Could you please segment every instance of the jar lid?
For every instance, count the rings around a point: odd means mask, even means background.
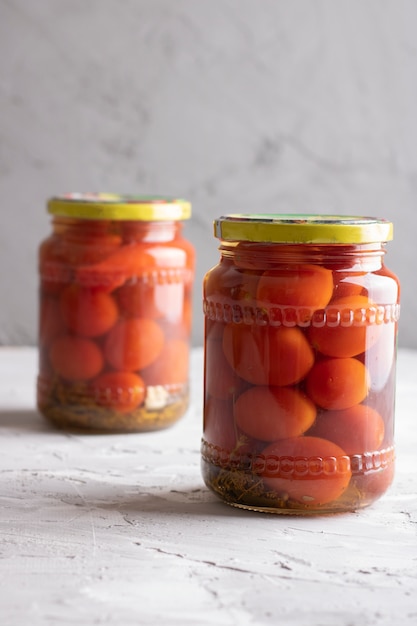
[[[153,196],[142,196],[106,193],[70,193],[51,198],[47,205],[48,212],[53,215],[72,218],[102,220],[125,220],[158,221],[184,220],[191,217],[191,204],[186,200],[167,197]]]
[[[382,243],[393,239],[393,224],[387,220],[373,217],[330,215],[300,214],[230,214],[214,220],[214,234],[217,238],[228,241],[267,242],[273,243],[348,244]]]

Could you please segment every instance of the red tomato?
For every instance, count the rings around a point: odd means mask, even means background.
[[[263,455],[266,459],[266,469],[262,475],[265,485],[279,494],[285,499],[301,504],[306,508],[315,508],[332,502],[338,499],[346,489],[351,479],[351,472],[349,460],[343,449],[331,442],[317,437],[302,436],[277,441],[266,447],[263,451]]]
[[[368,393],[370,385],[370,377],[367,369],[359,360],[352,358],[331,358],[316,362],[306,378],[306,390],[309,397],[319,406],[326,409],[346,409],[360,403],[364,400]]]
[[[91,386],[92,392],[97,403],[102,406],[114,410],[119,413],[128,413],[139,407],[143,403],[145,396],[145,385],[143,379],[133,372],[113,371],[115,372],[105,372],[92,381]]]
[[[311,326],[308,331],[308,336],[312,346],[323,354],[336,357],[351,357],[362,353],[377,341],[381,333],[381,320],[378,321],[376,314],[377,308],[366,296],[358,295],[354,296],[348,296],[334,300],[326,308],[326,326]]]
[[[253,384],[261,385],[284,386],[294,384],[304,378],[314,363],[314,356],[313,351],[301,330],[297,328],[273,327],[239,324],[230,324],[225,327],[223,337],[223,348],[227,361],[237,374],[242,378]]]
[[[235,404],[234,412],[236,423],[243,431],[253,438],[264,441],[273,441],[301,435],[313,424],[316,414],[316,407],[305,395],[294,388],[257,386],[251,388],[239,396]]]
[[[216,321],[209,319],[206,316],[205,321],[205,335],[206,341],[223,341],[223,335],[225,324],[221,322]]]
[[[151,364],[141,370],[141,374],[147,384],[152,386],[157,385],[173,386],[185,384],[187,382],[189,374],[189,347],[188,342],[177,339],[171,339],[166,342],[158,356]]]
[[[343,298],[341,297],[360,295],[365,291],[364,284],[366,279],[364,273],[359,274],[350,272],[337,271],[333,273],[334,289],[332,299]]]
[[[284,306],[297,306],[314,310],[323,308],[328,304],[333,292],[333,276],[330,270],[315,265],[301,264],[301,265],[265,271],[259,280],[256,298],[259,306],[267,305]]]
[[[68,284],[71,278],[71,268],[63,260],[60,254],[60,240],[56,237],[52,236],[44,241],[39,248],[39,270],[41,281],[41,289],[43,294],[55,295],[59,294],[63,287]]]
[[[210,444],[226,451],[230,453],[235,448],[237,439],[237,433],[233,416],[233,406],[231,401],[214,398],[210,398],[205,402],[204,413],[204,439]]]
[[[251,438],[246,434],[241,432],[234,422],[233,411],[233,406],[231,401],[211,397],[206,400],[204,408],[204,440],[216,449],[220,456],[222,462],[225,466],[232,465],[239,463],[241,455],[257,454],[260,450],[263,444]]]
[[[67,335],[63,335],[55,339],[51,347],[49,355],[51,363],[56,373],[66,379],[72,381],[82,381],[91,379],[98,375],[103,367],[103,357],[101,352],[96,343],[89,339]]]
[[[107,332],[115,323],[118,317],[118,308],[112,296],[106,292],[96,291],[86,288],[82,288],[73,284],[63,290],[60,297],[60,306],[62,317],[70,331],[82,336],[91,337],[99,336]]]
[[[145,247],[141,244],[136,243],[132,243],[121,246],[113,253],[101,261],[93,264],[79,266],[76,273],[77,281],[80,285],[110,291],[120,286],[129,278],[133,276],[139,276],[155,268],[155,259],[147,252]]]
[[[132,317],[144,317],[156,319],[160,318],[164,315],[164,311],[158,308],[155,302],[155,286],[134,276],[118,289],[116,293],[120,309],[123,314]]]
[[[65,333],[65,325],[61,313],[58,300],[49,296],[41,295],[40,304],[39,335],[39,341],[42,346],[49,346],[52,340],[58,336]]]
[[[180,324],[182,321],[183,310],[184,290],[183,284],[179,282],[165,282],[161,284],[145,281],[134,276],[118,289],[116,293],[120,308],[124,315],[132,317],[143,317],[155,319],[159,319],[163,318],[172,323]]]
[[[378,449],[383,441],[385,428],[383,419],[380,414],[369,406],[359,404],[346,409],[325,411],[318,416],[316,422],[309,432],[309,435],[323,438],[332,441],[341,447],[348,455],[361,454],[368,452],[372,452]]]
[[[241,387],[242,382],[230,366],[227,361],[224,354],[221,341],[207,340],[205,354],[205,370],[206,392],[210,395],[220,399],[227,399],[233,397]]]
[[[85,265],[92,263],[96,263],[104,259],[120,247],[122,241],[121,236],[111,232],[111,222],[98,220],[82,220],[66,226],[61,233],[59,246],[61,258],[71,266]]]
[[[162,351],[164,343],[164,336],[163,332],[157,323],[153,319],[139,318],[132,318],[130,319],[120,320],[114,325],[105,338],[104,349],[105,358],[108,363],[117,370],[130,371],[141,370],[149,365],[158,358]]]
[[[215,303],[219,301],[223,303],[230,300],[237,301],[243,304],[254,303],[256,297],[256,293],[259,276],[259,271],[246,270],[238,269],[229,259],[223,259],[222,262],[207,273],[204,279],[203,290],[204,297]]]

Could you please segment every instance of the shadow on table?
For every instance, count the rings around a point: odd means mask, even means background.
[[[129,524],[141,523],[147,517],[167,520],[172,517],[208,518],[213,516],[232,517],[238,517],[250,515],[259,515],[258,512],[247,511],[235,507],[229,506],[221,501],[210,491],[205,486],[178,490],[172,489],[155,493],[140,491],[137,495],[133,494],[119,502],[96,502],[97,509],[120,513]]]
[[[43,418],[36,410],[26,409],[0,409],[0,429],[11,429],[31,431],[46,431],[49,429]]]

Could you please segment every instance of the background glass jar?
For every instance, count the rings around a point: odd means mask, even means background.
[[[221,240],[219,264],[207,273],[204,280],[205,356],[204,428],[202,443],[202,473],[207,486],[226,502],[239,507],[277,513],[305,514],[353,510],[368,505],[384,493],[392,481],[394,466],[394,419],[396,342],[399,311],[399,281],[384,265],[385,242],[392,238],[392,224],[381,219],[356,217],[300,215],[230,215],[216,220],[215,235]]]
[[[145,431],[165,428],[179,419],[185,412],[189,399],[188,376],[192,302],[191,295],[194,271],[194,249],[182,235],[182,221],[190,217],[191,205],[184,200],[100,194],[71,194],[49,200],[48,210],[52,215],[52,234],[41,244],[39,252],[40,286],[39,365],[37,396],[39,410],[46,418],[58,426],[104,431]]]

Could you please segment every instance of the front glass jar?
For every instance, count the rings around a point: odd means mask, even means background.
[[[45,417],[57,426],[98,431],[124,432],[158,430],[171,425],[183,415],[188,405],[189,346],[191,322],[191,293],[194,270],[194,249],[182,235],[182,222],[190,216],[191,208],[188,202],[169,198],[153,198],[107,194],[70,194],[50,199],[47,209],[52,216],[52,234],[40,244],[39,257],[40,284],[38,408]]]
[[[392,223],[377,218],[303,215],[229,215],[215,221],[215,234],[220,240],[221,262],[206,274],[204,281],[205,355],[204,426],[202,444],[202,473],[207,486],[228,504],[247,509],[284,514],[312,514],[354,510],[369,505],[384,493],[392,481],[394,466],[394,416],[396,343],[399,312],[399,281],[384,265],[385,242],[392,238]]]

